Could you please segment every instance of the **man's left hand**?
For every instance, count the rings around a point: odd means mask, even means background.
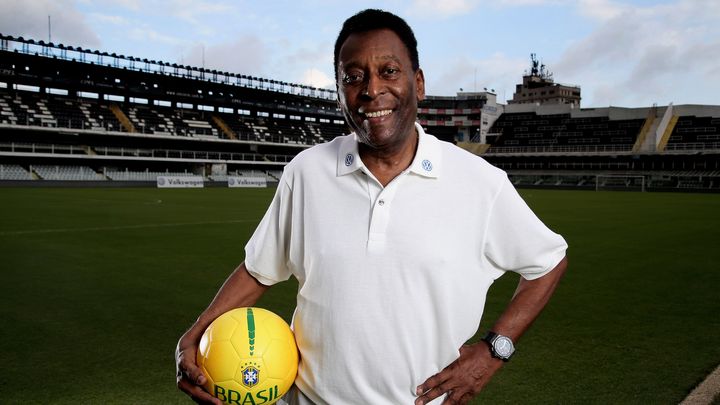
[[[444,394],[448,394],[442,404],[466,404],[481,391],[498,369],[502,367],[503,361],[492,357],[489,349],[486,343],[481,342],[471,345],[465,345],[460,348],[460,357],[437,374],[429,378],[416,389],[418,397],[415,402],[416,405],[422,405],[428,403]]]

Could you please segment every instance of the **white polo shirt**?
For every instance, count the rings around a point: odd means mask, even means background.
[[[296,385],[309,399],[318,404],[412,404],[417,386],[459,357],[459,348],[477,331],[489,286],[506,271],[516,271],[529,280],[539,277],[554,268],[564,256],[567,245],[561,236],[552,232],[532,213],[508,180],[505,173],[476,156],[425,133],[416,125],[420,137],[416,155],[410,167],[383,188],[361,161],[355,135],[343,136],[304,151],[287,165],[269,209],[247,245],[245,263],[251,274],[264,284],[271,285],[294,276],[300,281],[293,324],[301,359]]]

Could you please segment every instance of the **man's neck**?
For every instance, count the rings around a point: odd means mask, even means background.
[[[373,148],[360,142],[359,147],[359,154],[364,164],[382,185],[384,187],[411,165],[416,153],[419,140],[419,135],[414,127],[413,129],[414,135],[407,137],[405,142],[397,147],[383,148]]]

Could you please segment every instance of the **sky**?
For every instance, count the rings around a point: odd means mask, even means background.
[[[334,41],[344,20],[364,8],[381,8],[402,16],[415,32],[428,95],[451,96],[461,91],[495,90],[500,103],[510,99],[523,74],[530,69],[531,52],[553,73],[555,82],[581,86],[583,108],[616,106],[635,107],[672,104],[720,104],[720,0],[367,0],[358,5],[345,1],[315,0],[272,1],[215,0],[0,0],[0,33],[97,50],[212,69],[325,88],[335,88],[332,62]]]

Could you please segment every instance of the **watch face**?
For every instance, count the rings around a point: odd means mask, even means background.
[[[513,353],[514,349],[512,342],[510,339],[504,336],[499,336],[494,343],[494,347],[497,355],[503,358],[508,358]]]

